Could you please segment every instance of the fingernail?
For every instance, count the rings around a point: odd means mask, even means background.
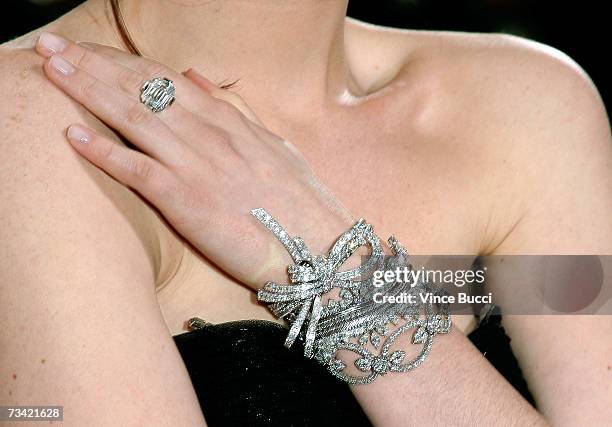
[[[68,128],[67,135],[68,139],[73,142],[77,142],[85,144],[89,143],[92,139],[92,134],[88,130],[81,126],[77,125],[72,125]]]
[[[65,75],[69,75],[73,73],[75,69],[73,65],[60,56],[55,55],[50,58],[50,65],[59,72]]]
[[[184,75],[205,90],[209,92],[215,89],[218,89],[218,86],[208,79],[199,71],[192,67],[182,73]]]
[[[68,44],[67,40],[61,37],[51,33],[44,32],[39,36],[38,44],[44,48],[52,53],[60,53],[65,50]]]

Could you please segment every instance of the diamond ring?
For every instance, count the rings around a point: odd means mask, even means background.
[[[175,98],[175,86],[173,82],[166,78],[154,78],[144,83],[141,89],[140,101],[152,111],[155,113],[162,111],[172,104]]]

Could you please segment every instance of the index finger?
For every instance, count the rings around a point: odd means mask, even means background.
[[[120,61],[116,60],[118,49],[109,48],[105,49],[116,51],[113,56],[109,56],[100,49],[88,43],[75,43],[56,34],[44,32],[40,37],[36,45],[37,52],[43,56],[48,58],[55,54],[61,54],[67,59],[112,87],[119,88],[131,97],[139,97],[142,86],[148,80],[163,77],[172,80],[181,98],[181,106],[191,112],[210,111],[214,106],[214,99],[192,82],[181,74],[172,70],[168,67],[154,61],[123,52]]]
[[[182,74],[158,62],[148,58],[132,54],[113,47],[91,42],[77,42],[76,45],[94,52],[107,58],[123,66],[133,70],[145,76],[149,79],[157,77],[165,77],[173,81],[177,88],[177,93],[181,93],[181,103],[186,109],[197,113],[213,110],[215,106],[213,97]]]
[[[220,100],[231,104],[250,120],[261,127],[266,127],[253,111],[240,96],[233,92],[220,88],[206,79],[207,84],[203,82],[203,77],[192,68],[182,73],[178,73],[155,61],[126,52],[112,47],[91,42],[76,42],[77,45],[91,50],[110,59],[123,66],[136,71],[144,75],[155,76],[165,72],[171,80],[181,81],[180,79],[187,80],[194,88],[187,88],[194,91],[198,97],[205,97],[200,105],[193,101],[191,109],[188,105],[184,106],[194,112],[199,112],[206,111],[206,117],[210,120],[214,122],[215,100]],[[188,91],[177,88],[182,93]]]

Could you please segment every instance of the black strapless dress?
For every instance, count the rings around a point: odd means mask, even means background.
[[[285,328],[273,322],[252,320],[215,324],[207,324],[200,328],[173,337],[186,365],[202,409],[209,426],[307,426],[348,425],[352,427],[371,425],[347,386],[333,377],[317,362],[305,358],[298,343],[288,350],[283,345],[287,332]],[[477,329],[470,334],[469,338],[483,354],[521,394],[533,404],[533,400],[509,345],[510,340],[500,323],[500,316],[494,315],[482,318]]]

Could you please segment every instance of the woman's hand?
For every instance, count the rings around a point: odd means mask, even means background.
[[[336,238],[355,222],[349,213],[316,178],[304,159],[293,145],[265,129],[250,109],[235,95],[216,86],[193,70],[180,74],[160,64],[113,48],[92,44],[77,44],[46,32],[39,39],[35,50],[47,59],[43,69],[50,80],[110,127],[117,131],[140,151],[130,149],[82,125],[74,124],[68,128],[67,137],[77,152],[120,182],[135,190],[157,207],[170,224],[194,246],[231,276],[255,288],[261,287],[268,280],[286,281],[285,268],[292,260],[279,242],[249,212],[254,208],[263,207],[277,219],[291,235],[300,235],[315,254],[327,251]],[[144,82],[156,77],[167,77],[176,85],[176,102],[156,115],[140,102],[140,90]]]

